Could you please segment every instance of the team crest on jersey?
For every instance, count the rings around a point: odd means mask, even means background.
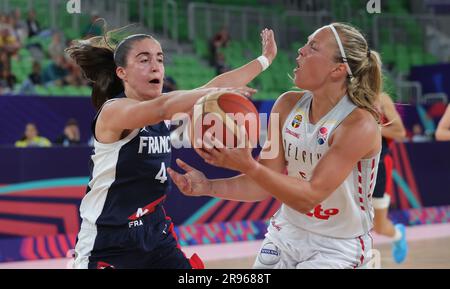
[[[301,123],[303,118],[302,115],[298,114],[294,117],[294,118],[292,122],[291,121],[291,125],[293,128],[297,128],[299,127]]]
[[[321,145],[325,143],[327,139],[328,133],[328,129],[326,127],[322,127],[319,129],[318,138],[318,144]]]

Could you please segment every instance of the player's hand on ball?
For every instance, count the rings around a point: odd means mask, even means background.
[[[206,132],[203,144],[197,141],[197,148],[195,148],[196,152],[209,164],[241,172],[245,174],[253,168],[257,164],[251,153],[252,147],[250,146],[244,126],[240,126],[239,141],[244,143],[235,148],[226,148],[219,140],[215,138],[208,132]]]
[[[253,88],[245,86],[246,87],[240,87],[232,88],[234,87],[224,88],[218,88],[218,91],[237,93],[249,98],[254,94],[258,91],[257,90]]]
[[[201,196],[208,195],[211,191],[211,183],[209,179],[207,179],[203,173],[190,166],[179,158],[176,161],[179,167],[183,169],[187,173],[181,174],[169,168],[167,170],[170,176],[180,191],[184,194],[188,196]]]
[[[273,30],[269,29],[265,28],[267,29],[262,30],[261,34],[262,48],[262,55],[263,55],[268,58],[270,64],[271,64],[276,56],[277,52],[277,45],[274,37],[274,33]]]

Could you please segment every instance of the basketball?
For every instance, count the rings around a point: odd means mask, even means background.
[[[232,148],[239,147],[239,131],[240,127],[245,126],[246,133],[249,140],[249,145],[253,147],[256,145],[259,135],[259,118],[257,109],[249,99],[237,93],[231,92],[217,92],[206,95],[198,100],[193,109],[192,116],[191,130],[190,131],[192,144],[194,145],[194,141],[199,139],[203,140],[204,133],[208,132],[228,148]]]

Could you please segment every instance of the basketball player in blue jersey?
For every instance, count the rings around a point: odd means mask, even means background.
[[[256,160],[252,158],[251,149],[226,149],[216,140],[212,140],[216,147],[196,150],[209,164],[240,171],[241,175],[232,178],[211,180],[207,179],[204,174],[178,159],[177,163],[187,173],[181,174],[170,169],[169,173],[175,183],[184,194],[195,196],[209,196],[231,200],[255,202],[274,197],[282,202],[282,206],[272,218],[260,251],[254,264],[254,268],[365,268],[370,259],[372,244],[370,233],[373,226],[373,209],[371,199],[375,183],[381,146],[381,137],[378,112],[374,103],[381,91],[381,63],[378,53],[369,49],[367,42],[361,33],[353,27],[345,24],[333,23],[317,30],[309,37],[306,45],[298,50],[299,54],[294,71],[294,84],[305,91],[290,91],[281,95],[275,103],[270,116],[268,140],[263,148],[263,153],[278,143],[280,148],[277,157]],[[271,125],[275,125],[277,134],[272,132]],[[287,165],[288,175],[283,174]]]
[[[166,215],[162,204],[171,187],[166,172],[171,160],[171,147],[169,135],[169,121],[174,114],[180,112],[188,112],[199,98],[206,94],[224,87],[243,87],[230,90],[249,95],[256,91],[244,86],[258,74],[242,78],[238,81],[230,74],[220,75],[201,88],[191,91],[178,91],[162,94],[164,71],[163,53],[159,42],[149,35],[141,34],[132,35],[124,39],[114,48],[109,45],[108,35],[75,42],[67,51],[81,68],[87,78],[93,82],[92,101],[98,111],[92,125],[94,137],[94,152],[91,158],[91,174],[86,194],[81,203],[80,212],[82,223],[77,239],[74,264],[74,268],[203,268],[203,263],[195,253],[189,260],[180,249],[170,218]],[[255,60],[238,69],[245,75],[247,70],[254,71],[256,66],[261,72],[259,61]],[[271,32],[265,29],[262,34],[263,39],[268,39]],[[267,54],[266,59],[273,59],[275,55],[263,47]]]

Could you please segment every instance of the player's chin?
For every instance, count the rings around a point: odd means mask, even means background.
[[[149,84],[148,88],[146,90],[146,96],[147,94],[150,98],[154,98],[160,96],[162,93],[162,84]]]
[[[300,77],[298,72],[294,74],[294,78],[293,81],[295,85],[295,86],[300,87],[302,87],[302,83],[303,85],[302,81],[301,77]]]

